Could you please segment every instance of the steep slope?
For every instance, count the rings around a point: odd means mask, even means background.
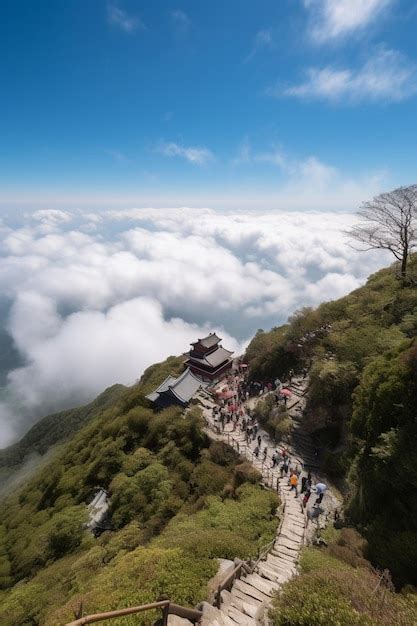
[[[64,441],[72,436],[88,422],[106,408],[114,404],[126,389],[125,386],[116,384],[108,388],[89,404],[79,407],[55,413],[45,417],[39,421],[24,435],[20,441],[0,451],[0,468],[6,467],[11,468],[22,463],[27,455],[34,452],[43,455],[51,446]]]
[[[163,592],[179,603],[192,606],[207,597],[207,583],[218,568],[217,558],[248,558],[256,555],[258,548],[273,538],[278,521],[274,514],[277,504],[277,495],[257,487],[258,475],[243,466],[235,453],[222,444],[211,443],[203,431],[201,418],[197,409],[190,411],[185,420],[181,409],[173,408],[155,413],[143,395],[139,384],[122,392],[115,403],[106,406],[61,448],[52,460],[31,478],[29,482],[5,501],[1,510],[0,545],[0,609],[3,623],[10,626],[27,623],[55,626],[70,620],[82,601],[86,613],[153,601]],[[109,524],[111,528],[96,539],[84,528],[88,517],[87,505],[98,487],[106,489],[110,498]],[[150,369],[143,385],[159,382],[166,375],[164,365]],[[153,616],[147,616],[134,623],[149,625]]]
[[[396,584],[417,583],[417,455],[415,450],[417,413],[417,370],[416,363],[417,341],[417,288],[412,284],[404,286],[396,278],[394,268],[387,268],[370,277],[365,286],[336,301],[322,304],[316,310],[304,309],[294,314],[286,325],[266,333],[259,332],[248,347],[246,358],[250,366],[250,379],[264,381],[287,377],[291,369],[299,372],[309,368],[310,385],[306,410],[300,423],[303,430],[311,435],[320,451],[323,469],[339,481],[346,494],[346,501],[351,522],[356,523],[369,540],[369,552],[375,563],[392,571]],[[414,254],[410,262],[410,272],[416,274],[417,258]],[[284,411],[270,426],[276,429],[286,416]]]

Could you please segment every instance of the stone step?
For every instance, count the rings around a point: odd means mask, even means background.
[[[221,611],[235,622],[240,626],[255,626],[257,622],[253,618],[243,613],[233,606],[231,605],[224,610]]]
[[[234,587],[230,593],[232,597],[245,603],[245,605],[251,605],[256,612],[256,615],[260,617],[263,615],[265,608],[265,603],[262,602],[248,595],[243,593],[238,589]]]
[[[255,587],[264,594],[271,597],[273,593],[277,590],[278,586],[277,584],[267,580],[263,578],[256,573],[254,573],[249,575],[245,578],[245,582]]]
[[[298,552],[296,551],[289,550],[286,548],[278,544],[278,545],[271,550],[271,554],[280,558],[286,560],[291,563],[295,563],[298,557]]]
[[[168,617],[167,626],[192,626],[192,622],[184,618],[179,617],[174,615],[169,615]]]
[[[260,575],[262,577],[272,582],[277,583],[280,585],[284,583],[287,579],[282,571],[274,568],[271,563],[262,562],[258,566],[257,571]]]
[[[225,611],[225,608],[231,606],[235,608],[247,616],[255,620],[260,619],[262,612],[262,604],[258,602],[255,604],[251,601],[252,599],[240,593],[240,597],[233,592],[226,592],[229,593],[229,597],[227,601],[222,605],[222,610]]]
[[[273,554],[268,554],[265,562],[284,574],[288,574],[293,575],[297,572],[295,566],[290,564],[289,562],[272,555]]]
[[[282,531],[278,537],[277,541],[282,540],[282,545],[288,549],[298,551],[303,543],[304,537],[304,532],[301,534],[296,534],[292,533],[286,529]]]
[[[200,626],[235,626],[235,622],[221,611],[207,602],[203,602],[202,605],[203,616],[200,623]]]
[[[269,605],[270,600],[270,596],[263,593],[253,586],[244,581],[245,580],[240,579],[235,581],[233,588],[237,589],[243,593],[264,603]]]
[[[304,537],[304,529],[299,529],[294,526],[290,527],[288,524],[284,524],[279,535],[291,541],[296,544],[301,544]]]

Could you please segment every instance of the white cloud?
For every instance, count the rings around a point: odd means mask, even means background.
[[[363,66],[355,70],[351,69],[340,69],[333,66],[329,66],[322,68],[309,68],[307,80],[301,84],[287,87],[281,85],[268,90],[269,94],[278,97],[286,96],[309,100],[319,99],[334,102],[346,102],[355,104],[363,101],[384,102],[399,102],[417,93],[417,65],[411,62],[399,52],[380,48],[367,60]]]
[[[211,151],[205,147],[188,147],[182,146],[173,142],[165,143],[159,146],[156,151],[165,156],[170,157],[174,157],[179,156],[194,164],[203,165],[214,159],[214,157]]]
[[[311,12],[311,25],[310,32],[311,36],[316,42],[321,43],[347,36],[356,31],[360,31],[373,24],[385,11],[389,6],[393,4],[393,0],[304,0],[304,6]]]
[[[271,29],[264,29],[258,31],[255,35],[251,51],[245,59],[245,63],[249,61],[255,56],[257,52],[263,49],[267,49],[271,50],[275,48],[275,43],[272,31]]]
[[[27,217],[36,221],[46,224],[53,225],[57,225],[70,222],[73,218],[73,214],[69,212],[61,210],[53,209],[42,209],[26,215]]]
[[[190,29],[191,25],[191,20],[187,14],[181,10],[177,9],[170,12],[170,17],[173,24],[177,32],[184,34]]]
[[[96,232],[87,234],[70,228],[74,222],[61,221],[52,233],[35,226],[7,227],[1,235],[0,293],[11,301],[7,328],[25,364],[9,372],[6,394],[13,402],[0,405],[0,440],[5,444],[29,425],[34,416],[89,400],[105,387],[116,382],[131,384],[149,364],[186,350],[191,340],[214,328],[224,337],[224,345],[235,350],[260,327],[268,328],[282,322],[297,308],[341,295],[356,287],[387,258],[384,254],[355,252],[347,246],[342,232],[353,223],[354,215],[345,213],[287,211],[225,212],[184,207],[166,209],[144,208],[101,213],[95,221]],[[325,184],[329,172],[318,162],[307,158],[298,168],[319,185]],[[17,401],[21,411],[12,410]]]
[[[131,33],[139,28],[142,29],[145,27],[138,17],[129,15],[127,11],[123,9],[118,6],[117,2],[109,0],[107,4],[107,19],[109,24],[116,26],[122,30],[127,33]]]
[[[282,147],[278,146],[274,146],[269,150],[259,152],[253,151],[248,138],[245,138],[239,148],[237,157],[232,161],[235,165],[259,163],[265,163],[275,167],[281,171],[287,178],[287,189],[292,189],[294,193],[300,188],[311,190],[314,189],[328,190],[335,186],[338,187],[347,183],[337,169],[323,162],[317,157],[313,155],[305,158],[295,158],[285,153]]]

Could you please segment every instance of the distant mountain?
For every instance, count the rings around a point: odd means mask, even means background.
[[[84,406],[59,412],[46,416],[36,423],[23,437],[19,442],[0,450],[0,468],[12,468],[22,463],[27,455],[32,453],[45,454],[49,448],[68,439],[105,408],[113,405],[127,388],[119,383],[108,388],[93,401]]]

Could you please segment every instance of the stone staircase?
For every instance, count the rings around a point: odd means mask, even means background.
[[[276,538],[267,554],[255,565],[254,570],[241,568],[242,575],[234,581],[229,590],[221,590],[219,608],[208,603],[203,603],[203,611],[202,626],[253,626],[267,624],[267,609],[271,602],[272,595],[295,574],[300,551],[303,545],[306,522],[304,513],[300,502],[290,490],[287,476],[281,479],[278,468],[271,469],[271,459],[269,455],[265,461],[254,456],[251,445],[247,446],[244,435],[239,430],[233,431],[230,423],[223,432],[217,432],[217,426],[212,419],[212,409],[215,405],[208,394],[204,392],[200,397],[206,422],[211,438],[223,441],[231,445],[250,461],[260,471],[265,486],[279,491],[283,507],[282,519]],[[269,452],[273,452],[272,441],[261,429],[262,447],[268,446]]]

